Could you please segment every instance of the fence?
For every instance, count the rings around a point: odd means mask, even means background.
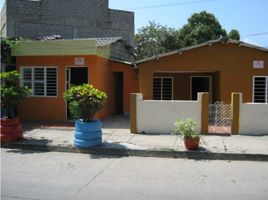
[[[174,128],[174,122],[181,119],[192,118],[198,123],[197,131],[204,134],[208,133],[209,115],[208,93],[198,93],[198,101],[170,101],[148,100],[143,100],[142,94],[131,94],[131,133],[171,133]],[[257,135],[268,135],[268,103],[242,103],[242,93],[232,93],[232,98],[230,107],[228,107],[228,111],[232,118],[223,119],[231,126],[231,133],[234,134]]]
[[[174,129],[174,122],[181,119],[191,118],[195,120],[198,124],[197,131],[200,132],[202,124],[202,94],[199,92],[197,101],[171,101],[149,100],[143,100],[142,94],[133,94],[132,99],[131,125],[131,132],[138,133],[171,133]]]
[[[240,134],[249,135],[268,135],[268,104],[262,103],[240,103],[240,111],[239,130]],[[242,102],[242,94],[240,94],[240,102]]]

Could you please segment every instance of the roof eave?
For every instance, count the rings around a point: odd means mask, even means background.
[[[175,54],[194,49],[209,45],[210,45],[221,42],[224,43],[228,43],[237,44],[240,46],[244,46],[246,47],[255,49],[263,51],[268,52],[268,49],[263,47],[261,47],[254,45],[246,43],[241,41],[229,39],[228,41],[225,41],[221,39],[216,39],[218,40],[213,40],[209,41],[199,44],[188,47],[183,48],[173,51],[170,52],[157,55],[142,59],[135,62],[137,64],[139,64],[153,60],[156,60],[166,56],[174,55]]]

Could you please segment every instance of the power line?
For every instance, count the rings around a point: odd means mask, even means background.
[[[196,1],[191,1],[175,3],[164,4],[152,5],[139,7],[127,8],[123,10],[135,10],[148,9],[153,8],[168,7],[174,6],[185,5],[195,4],[202,3],[211,2],[222,1],[220,0],[200,0]]]
[[[260,33],[256,33],[243,36],[245,37],[251,37],[264,35],[268,35],[268,32],[264,32]]]

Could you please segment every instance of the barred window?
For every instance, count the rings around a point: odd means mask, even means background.
[[[21,84],[22,86],[26,86],[32,89],[32,96],[49,96],[53,97],[57,96],[57,68],[55,67],[21,67]]]
[[[253,82],[253,93],[254,91],[253,97],[254,103],[268,103],[268,76],[255,76]]]
[[[156,100],[172,100],[173,98],[173,77],[154,77],[153,80],[153,99]]]

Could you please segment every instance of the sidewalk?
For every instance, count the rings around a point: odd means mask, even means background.
[[[72,152],[79,153],[102,154],[106,155],[127,156],[163,157],[176,158],[207,159],[232,160],[253,160],[268,161],[268,136],[203,136],[203,137],[200,149],[196,151],[187,151],[184,146],[183,142],[178,136],[170,135],[146,134],[130,134],[128,127],[128,119],[125,118],[117,120],[115,118],[103,122],[103,145],[87,149],[79,149],[73,146],[73,140],[74,130],[73,126],[45,126],[29,124],[24,125],[24,140],[17,142],[6,144],[2,144],[2,147],[7,148],[14,148],[47,151]]]

